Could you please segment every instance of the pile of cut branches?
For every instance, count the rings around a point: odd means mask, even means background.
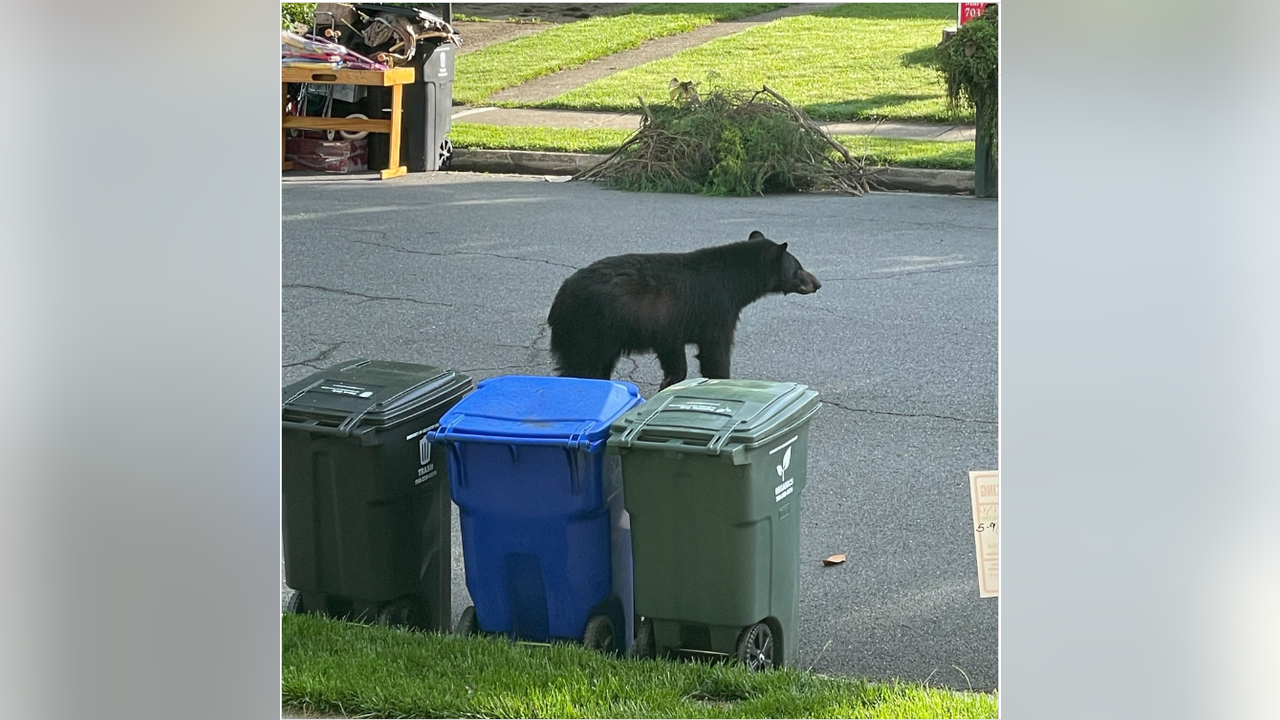
[[[717,90],[701,98],[695,93],[683,94],[674,103],[649,106],[641,100],[643,115],[640,129],[603,162],[576,175],[575,179],[599,180],[621,189],[657,192],[680,192],[719,196],[744,196],[799,190],[839,190],[859,197],[868,191],[868,179],[872,172],[796,107],[766,85],[754,93]]]

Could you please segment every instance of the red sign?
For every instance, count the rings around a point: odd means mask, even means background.
[[[959,18],[958,22],[961,26],[969,21],[974,19],[982,15],[988,3],[959,3]]]

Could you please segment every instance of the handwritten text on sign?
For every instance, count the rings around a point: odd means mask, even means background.
[[[972,512],[979,581],[980,597],[996,597],[999,593],[999,476],[998,471],[970,471]]]
[[[962,25],[982,15],[985,9],[986,3],[959,3],[959,14],[958,25]]]

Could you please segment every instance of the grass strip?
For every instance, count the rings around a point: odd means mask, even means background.
[[[496,44],[458,57],[453,92],[455,102],[470,105],[479,104],[495,92],[561,70],[579,66],[591,60],[637,47],[646,40],[686,32],[713,22],[734,20],[767,12],[784,5],[751,3],[735,4],[670,3],[637,5],[618,15],[596,17],[555,26],[534,35]]]
[[[579,129],[526,126],[503,126],[472,123],[454,122],[448,136],[456,148],[521,150],[605,154],[615,151],[633,132],[628,130],[612,129]]]
[[[456,148],[496,149],[605,154],[613,153],[633,132],[627,130],[607,129],[579,129],[515,126],[503,126],[458,122],[453,124],[449,136]],[[836,139],[867,165],[943,169],[973,170],[974,162],[974,141],[946,141],[910,140],[860,135],[835,135]]]
[[[607,657],[574,645],[526,646],[488,637],[464,637],[352,624],[316,616],[287,615],[282,618],[282,703],[303,712],[394,718],[420,717],[565,718],[589,717],[662,718],[708,717],[995,718],[998,707],[996,695],[957,692],[902,683],[881,685],[790,670],[753,674],[738,665],[629,660]]]
[[[954,4],[868,4],[835,5],[816,13],[784,18],[697,46],[660,60],[624,70],[537,104],[542,107],[636,112],[640,95],[649,104],[666,101],[670,78],[696,82],[705,91],[715,87],[756,88],[766,84],[817,120],[885,119],[938,122],[972,121],[971,117],[956,117],[946,101],[944,78],[937,69],[935,48],[941,39],[943,29],[955,24]]]
[[[859,135],[834,135],[835,139],[847,148],[853,156],[862,160],[866,165],[938,169],[974,170],[975,145],[974,141],[950,141],[916,140]]]

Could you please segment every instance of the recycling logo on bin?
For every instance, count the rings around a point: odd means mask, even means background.
[[[794,488],[794,478],[788,479],[785,475],[791,460],[791,444],[795,442],[798,436],[793,437],[777,447],[769,451],[770,456],[785,449],[784,453],[779,464],[774,469],[783,481],[775,487],[775,502],[780,502],[792,493]]]

